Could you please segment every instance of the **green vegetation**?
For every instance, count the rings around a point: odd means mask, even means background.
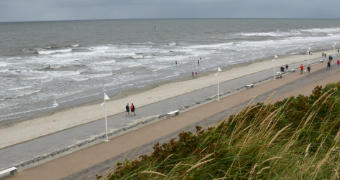
[[[184,132],[180,134],[178,140],[174,139],[162,145],[158,144],[154,145],[154,151],[150,156],[144,155],[137,160],[118,163],[115,172],[104,178],[112,180],[121,179],[221,179],[339,179],[340,174],[340,83],[328,85],[324,88],[316,87],[310,96],[304,96],[292,97],[270,105],[259,104],[247,107],[241,112],[228,118],[215,127],[204,130],[196,126],[196,133]]]

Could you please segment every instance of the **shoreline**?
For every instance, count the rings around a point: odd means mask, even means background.
[[[0,141],[0,149],[50,134],[77,126],[83,124],[89,123],[103,118],[104,114],[98,102],[92,102],[92,103],[65,109],[61,111],[51,113],[45,116],[43,116],[10,124],[6,126],[0,125],[0,133],[6,140]],[[136,92],[131,94],[121,95],[121,98],[117,97],[113,97],[113,100],[107,102],[110,107],[122,107],[120,110],[109,110],[107,115],[112,116],[124,111],[123,106],[125,106],[126,102],[134,102],[137,108],[183,94],[189,93],[193,91],[207,87],[216,85],[216,79],[213,72],[208,72],[196,78],[181,81],[169,82],[154,87],[145,91],[135,90]],[[310,55],[301,54],[295,55],[289,55],[279,58],[276,62],[272,62],[267,59],[246,64],[238,65],[234,67],[225,68],[220,76],[220,81],[223,82],[267,69],[274,65],[277,68],[282,65],[295,63],[317,58],[321,58],[318,51]],[[179,92],[177,86],[186,87]],[[74,119],[71,123],[69,119]],[[22,134],[27,134],[24,138]],[[35,131],[39,128],[40,132]]]
[[[18,123],[35,119],[45,117],[71,109],[80,107],[93,105],[102,103],[102,98],[98,97],[102,95],[96,95],[92,94],[75,100],[76,101],[80,101],[74,104],[69,103],[63,106],[52,107],[41,107],[41,108],[7,114],[0,116],[2,118],[3,118],[0,122],[0,129],[5,127],[9,127]],[[110,101],[124,98],[138,94],[147,91],[154,89],[167,84],[193,80],[194,79],[198,79],[205,76],[209,76],[217,72],[211,71],[207,71],[205,72],[199,72],[198,76],[193,78],[190,75],[162,81],[158,82],[153,82],[145,86],[136,88],[137,89],[129,88],[124,91],[115,92],[112,94],[109,89],[106,93],[110,96],[111,100]],[[230,65],[222,68],[222,72],[230,70],[234,68],[238,68],[249,65],[264,62],[269,62],[274,58],[258,58],[260,59],[249,60],[251,61]],[[306,55],[303,51],[291,54],[283,55],[278,58],[288,58],[294,56],[301,56]],[[311,55],[319,54],[324,51],[332,51],[334,50],[320,49]],[[74,94],[63,97],[64,98],[75,96],[80,94]],[[95,94],[102,94],[100,91]],[[89,98],[94,97],[96,98]]]

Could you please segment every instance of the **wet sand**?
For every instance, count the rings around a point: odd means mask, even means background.
[[[297,72],[289,74],[280,79],[263,83],[258,85],[253,88],[237,92],[221,99],[221,101],[216,101],[206,104],[183,113],[175,117],[153,123],[130,132],[113,138],[107,143],[101,143],[91,147],[75,152],[71,154],[51,161],[36,167],[22,171],[17,175],[9,179],[60,179],[85,169],[90,168],[109,159],[116,157],[122,154],[144,146],[149,146],[162,137],[166,137],[187,127],[193,126],[198,123],[210,118],[219,113],[244,103],[256,97],[266,94],[272,98],[266,102],[271,102],[282,98],[300,94],[309,94],[315,86],[340,81],[340,71],[334,71],[330,75],[325,69],[326,63],[312,66],[312,73],[305,72],[302,76]],[[280,92],[271,96],[273,91]],[[232,76],[229,74],[224,76]],[[227,80],[227,77],[222,78]],[[201,79],[210,77],[208,76]]]
[[[104,112],[99,103],[71,108],[45,116],[32,119],[7,126],[0,127],[0,137],[4,137],[0,139],[0,149],[9,146],[50,134],[83,124],[98,120],[104,118]],[[143,92],[141,92],[107,102],[108,115],[110,116],[115,115],[124,111],[125,104],[128,102],[133,102],[139,106],[139,107],[161,101],[169,98],[174,97],[200,89],[214,85],[217,83],[215,73],[212,73],[193,79],[177,82],[171,82]],[[240,66],[221,72],[219,76],[220,82],[226,81],[259,71],[288,64],[299,62],[320,57],[321,53],[316,52],[312,55],[295,55],[278,58],[277,61],[266,60],[257,62],[242,66]],[[333,53],[329,51],[328,53]]]

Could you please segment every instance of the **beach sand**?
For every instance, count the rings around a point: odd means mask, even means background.
[[[87,123],[104,118],[104,112],[99,103],[76,107],[53,113],[53,114],[28,120],[7,126],[0,127],[0,149],[5,147],[23,142],[43,136],[66,129],[82,124]],[[142,92],[130,95],[116,100],[108,101],[107,103],[108,115],[111,116],[123,112],[125,109],[125,104],[128,102],[133,102],[140,107],[149,104],[194,91],[209,86],[216,85],[217,79],[214,72],[210,74],[193,79],[177,82],[173,82],[161,85],[155,88]],[[312,55],[295,55],[278,58],[275,62],[270,59],[257,62],[242,66],[237,67],[221,72],[219,76],[220,82],[222,82],[256,72],[275,67],[283,66],[284,65],[303,61],[316,58],[320,58],[321,52],[316,52]],[[336,52],[328,51],[328,54]]]
[[[340,81],[340,71],[334,71],[337,73],[329,74],[324,70],[326,63],[312,66],[312,73],[305,73],[301,75],[297,72],[289,74],[280,79],[263,83],[249,89],[240,91],[221,99],[221,101],[214,101],[183,113],[175,117],[156,122],[113,138],[107,143],[101,143],[91,147],[81,150],[30,169],[24,170],[17,175],[9,179],[60,179],[103,162],[117,156],[140,147],[152,144],[160,138],[168,136],[187,127],[211,117],[216,114],[241,104],[261,95],[269,93],[270,99],[265,102],[271,102],[294,95],[303,94],[310,94],[315,86],[320,85],[324,86],[325,84]],[[273,90],[288,88],[287,90],[277,94],[270,95]],[[202,78],[210,78],[208,76]]]

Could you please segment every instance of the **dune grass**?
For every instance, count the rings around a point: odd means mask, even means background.
[[[324,88],[316,87],[311,96],[304,96],[292,97],[270,105],[259,104],[247,107],[237,114],[228,117],[217,126],[206,129],[196,128],[196,132],[181,132],[178,138],[161,145],[157,143],[152,154],[140,156],[138,160],[131,161],[127,160],[123,163],[117,163],[116,170],[106,177],[99,178],[112,180],[119,179],[209,179],[317,179],[340,179],[340,83],[328,85]]]

